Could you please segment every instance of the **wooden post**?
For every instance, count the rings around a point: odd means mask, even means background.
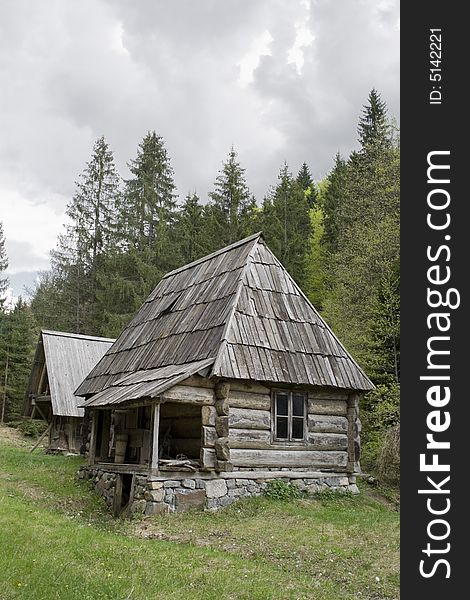
[[[160,414],[160,403],[156,403],[153,407],[152,424],[152,441],[151,450],[150,467],[151,471],[158,470],[159,458],[159,436]]]
[[[347,406],[348,430],[348,460],[347,469],[348,473],[360,473],[360,432],[361,426],[359,416],[359,396],[356,394],[352,394],[348,397]]]
[[[98,414],[96,408],[92,413],[91,420],[92,418],[91,429],[90,442],[88,460],[88,464],[91,465],[95,464],[96,446],[97,430],[98,418]]]

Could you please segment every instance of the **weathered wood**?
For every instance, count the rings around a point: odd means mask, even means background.
[[[159,451],[159,437],[160,415],[160,410],[161,408],[159,403],[155,403],[153,407],[152,416],[152,445],[151,452],[150,465],[149,465],[151,469],[158,469]]]
[[[229,400],[231,407],[256,409],[261,410],[270,410],[271,404],[271,398],[269,394],[262,394],[247,392],[231,391]]]
[[[182,381],[179,385],[196,387],[200,387],[213,389],[215,384],[214,385],[214,381],[198,375],[194,375]]]
[[[207,388],[179,385],[175,385],[163,393],[163,400],[165,401],[190,403],[198,405],[210,405],[214,403],[214,395],[212,390]]]
[[[215,419],[217,415],[216,411],[214,406],[203,406],[201,409],[201,415],[202,425],[205,426],[215,426]]]
[[[322,389],[318,388],[309,392],[309,398],[315,398],[321,400],[342,400],[347,401],[349,393],[345,390],[331,389]]]
[[[269,447],[271,440],[271,432],[268,430],[242,429],[230,428],[229,433],[229,438],[231,447],[236,448],[248,448],[253,447],[245,444],[264,442],[265,447]]]
[[[343,451],[348,450],[348,437],[346,433],[342,434],[332,433],[310,433],[308,436],[308,443],[316,449],[321,450],[334,450]]]
[[[202,448],[200,454],[200,460],[202,468],[215,468],[217,463],[216,455],[214,449],[210,448]]]
[[[88,461],[89,464],[92,465],[95,463],[96,449],[97,427],[98,417],[97,411],[92,411],[91,418],[91,429],[89,450]]]
[[[214,390],[215,396],[217,400],[224,400],[228,398],[229,397],[230,387],[230,383],[226,381],[221,381],[217,383],[216,384]]]
[[[312,433],[347,433],[348,427],[348,421],[347,417],[342,416],[310,414],[308,416],[308,431]]]
[[[229,439],[226,437],[218,437],[215,441],[214,446],[216,454],[217,459],[221,461],[230,461],[230,452]]]
[[[335,415],[346,416],[347,412],[347,404],[345,400],[323,400],[316,397],[309,395],[308,402],[308,413],[313,414],[320,414]]]
[[[256,410],[232,408],[229,415],[229,424],[231,428],[254,429],[262,430],[271,429],[271,415],[269,411]]]
[[[218,437],[227,437],[229,434],[229,417],[227,416],[217,416],[215,419],[215,429]]]
[[[356,394],[351,394],[348,399],[347,407],[348,423],[348,472],[353,473],[361,473],[360,462],[360,449],[361,451],[360,440],[361,424],[359,416],[359,396]]]
[[[230,460],[234,466],[257,467],[307,467],[328,468],[332,469],[339,468],[345,468],[347,464],[347,452],[331,451],[287,450],[264,450],[238,449],[232,448],[230,454]]]
[[[233,392],[244,392],[256,394],[265,394],[269,395],[271,391],[270,388],[254,382],[249,382],[245,383],[240,381],[231,381],[231,387],[230,398],[232,398]]]
[[[229,403],[228,399],[224,398],[220,399],[215,400],[215,407],[216,411],[219,416],[228,416],[229,412]]]
[[[205,447],[213,447],[216,440],[218,436],[214,427],[212,426],[203,426],[202,429],[202,445]]]

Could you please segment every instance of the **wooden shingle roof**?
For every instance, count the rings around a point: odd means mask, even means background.
[[[25,412],[28,413],[30,409],[30,395],[39,393],[37,389],[44,364],[47,372],[53,415],[80,417],[84,415],[83,409],[78,407],[80,400],[73,394],[76,388],[102,357],[115,340],[108,338],[96,337],[55,331],[41,330],[37,345],[28,387],[26,394],[26,401]]]
[[[281,264],[265,244],[261,234],[256,234],[168,274],[164,277],[120,336],[76,391],[77,395],[92,396],[84,405],[102,405],[125,402],[140,397],[156,397],[171,385],[183,367],[187,377],[211,366],[209,376],[214,376],[282,384],[298,384],[335,387],[354,390],[369,390],[374,386],[336,337]]]

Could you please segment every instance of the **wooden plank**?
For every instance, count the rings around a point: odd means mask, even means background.
[[[347,412],[347,405],[346,400],[336,400],[320,399],[316,397],[312,397],[309,393],[308,406],[308,414],[318,414],[335,415],[346,416]]]
[[[152,445],[150,463],[150,469],[158,469],[159,449],[159,436],[160,414],[160,404],[156,403],[153,407],[152,416]]]
[[[260,430],[271,429],[271,415],[269,411],[261,410],[244,409],[236,408],[231,408],[229,412],[229,426],[233,428],[244,429],[256,429]]]
[[[329,468],[345,468],[347,464],[347,452],[333,451],[283,450],[263,450],[241,449],[231,449],[231,461],[234,466],[255,467],[306,467]]]
[[[347,417],[334,415],[326,415],[308,414],[308,431],[312,433],[346,433],[348,429],[348,421]]]

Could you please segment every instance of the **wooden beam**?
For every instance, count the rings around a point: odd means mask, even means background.
[[[97,426],[98,422],[98,415],[97,411],[93,410],[91,416],[91,430],[89,451],[88,458],[88,464],[93,465],[95,461],[96,451]]]
[[[158,469],[159,455],[159,436],[160,414],[160,403],[156,403],[153,408],[152,421],[152,439],[150,465],[150,469],[154,470]]]
[[[51,422],[35,444],[31,449],[30,452],[31,453],[36,449],[47,434],[49,434],[52,427],[52,422]]]

